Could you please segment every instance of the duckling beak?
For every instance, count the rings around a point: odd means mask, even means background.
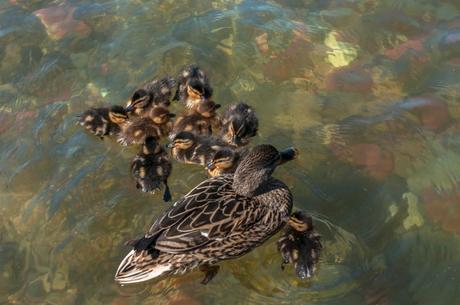
[[[175,113],[169,113],[166,115],[170,118],[172,118],[176,117],[176,114]]]
[[[206,167],[208,170],[214,170],[216,167],[213,161],[212,161],[208,163]]]
[[[281,157],[278,165],[280,165],[284,163],[292,160],[296,158],[298,155],[299,154],[297,149],[293,147],[288,147],[290,148],[285,149],[280,152],[280,155]]]
[[[233,135],[231,139],[231,140],[230,144],[233,145],[235,145],[236,146],[239,139],[237,135]]]
[[[133,104],[129,104],[125,109],[126,112],[132,112],[134,109],[134,105]]]

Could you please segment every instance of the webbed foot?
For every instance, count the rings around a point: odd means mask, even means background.
[[[205,285],[214,278],[216,274],[217,274],[220,267],[216,265],[203,265],[199,267],[200,271],[204,272],[206,274],[201,282],[201,284]]]
[[[165,181],[164,185],[165,183],[165,190],[163,196],[163,201],[168,202],[172,200],[172,198],[169,187]]]

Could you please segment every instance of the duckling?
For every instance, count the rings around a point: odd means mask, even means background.
[[[258,119],[252,107],[244,103],[239,103],[230,106],[226,111],[222,119],[222,139],[226,142],[234,146],[240,147],[249,144],[249,138],[253,137],[257,134],[258,128]]]
[[[148,136],[152,136],[159,139],[168,135],[172,127],[172,123],[170,121],[171,118],[175,117],[175,114],[170,112],[166,107],[161,106],[157,106],[151,109],[149,117],[143,117],[135,119],[125,126],[118,138],[118,142],[124,146],[132,144],[142,144]]]
[[[295,211],[291,216],[280,238],[277,243],[278,249],[282,256],[282,270],[285,264],[293,264],[296,273],[299,278],[303,279],[312,277],[315,271],[316,267],[322,247],[320,236],[314,231],[312,219],[311,217],[299,211]]]
[[[220,150],[229,146],[220,139],[212,137],[195,135],[192,132],[182,131],[175,136],[169,146],[171,150],[173,158],[182,163],[191,164],[196,164],[204,166],[211,161],[216,151]]]
[[[148,83],[141,88],[136,90],[133,94],[130,100],[127,105],[126,109],[131,115],[138,116],[143,116],[147,115],[152,107],[160,105],[160,106],[167,107],[170,105],[170,101],[172,94],[172,89],[176,86],[176,81],[171,77],[167,77],[160,79],[156,79]]]
[[[77,116],[78,123],[85,128],[90,132],[95,135],[100,137],[101,139],[105,136],[110,135],[115,135],[119,134],[123,126],[127,123],[128,117],[127,113],[122,106],[115,105],[108,108],[92,108],[84,112]]]
[[[167,153],[154,137],[147,137],[144,142],[140,151],[133,159],[131,165],[131,172],[136,181],[136,187],[144,192],[156,193],[154,192],[160,188],[160,186],[163,182],[165,189],[163,196],[163,200],[167,202],[171,200],[171,195],[167,180],[170,174],[171,174],[172,166]]]
[[[219,267],[217,263],[223,260],[234,259],[246,254],[262,244],[281,229],[288,221],[292,210],[293,198],[289,188],[281,181],[271,176],[277,166],[295,157],[291,148],[280,152],[272,145],[258,145],[252,149],[239,164],[234,175],[224,175],[207,179],[199,184],[160,215],[143,237],[127,242],[133,248],[120,263],[115,275],[115,280],[121,284],[138,283],[170,274],[181,274],[197,268],[206,273],[201,283],[206,284],[218,273]]]
[[[215,131],[220,128],[220,121],[216,113],[217,109],[218,109],[222,106],[209,100],[207,100],[200,103],[197,107],[195,111],[186,113],[178,117],[174,123],[173,131],[170,136],[173,137],[177,134],[182,131],[188,131],[198,135],[210,136]]]
[[[211,161],[207,164],[206,168],[207,170],[208,176],[213,177],[219,176],[225,174],[229,174],[234,173],[239,162],[241,158],[240,152],[236,151],[235,149],[227,148],[222,149],[217,151],[214,155]]]
[[[187,108],[192,109],[196,108],[200,102],[205,100],[211,98],[213,91],[212,87],[210,86],[208,77],[202,69],[195,65],[191,65],[184,68],[180,73],[178,77],[177,86],[176,92],[173,100],[178,100],[185,102]]]

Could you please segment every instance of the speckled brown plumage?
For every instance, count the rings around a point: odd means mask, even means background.
[[[222,260],[236,258],[249,252],[272,236],[285,225],[289,218],[292,206],[292,196],[287,186],[280,181],[270,176],[277,165],[281,156],[272,153],[277,150],[269,145],[260,145],[250,151],[238,168],[235,176],[225,175],[208,179],[201,183],[159,216],[143,238],[129,242],[134,248],[122,261],[116,273],[115,280],[122,284],[141,282],[166,274],[183,273],[200,266],[212,266]],[[248,183],[255,184],[250,193],[241,195],[235,187],[235,179],[241,179]],[[214,274],[207,274],[204,281],[208,282],[217,271],[213,268]],[[267,176],[252,175],[263,170]]]

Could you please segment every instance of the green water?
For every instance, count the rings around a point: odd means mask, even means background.
[[[460,304],[460,154],[460,6],[458,0],[417,0],[397,1],[355,0],[215,1],[102,1],[94,4],[90,1],[2,0],[0,10],[0,304],[106,304],[117,305],[140,304],[405,304],[447,305]],[[153,218],[168,206],[159,195],[138,193],[129,174],[129,163],[137,149],[120,147],[113,141],[96,139],[75,125],[75,115],[89,107],[111,104],[124,104],[138,85],[160,75],[177,73],[180,66],[195,62],[209,73],[215,92],[214,100],[224,106],[242,99],[255,107],[260,121],[260,133],[251,143],[271,143],[281,148],[293,145],[300,150],[300,158],[278,169],[275,175],[287,183],[294,194],[296,208],[312,212],[325,246],[316,277],[303,281],[296,279],[292,267],[282,272],[275,238],[243,258],[222,263],[220,273],[208,286],[199,285],[202,275],[198,272],[146,284],[121,287],[112,280],[121,258],[130,250],[122,244],[147,229]],[[206,177],[201,168],[174,163],[170,186],[175,200]]]

